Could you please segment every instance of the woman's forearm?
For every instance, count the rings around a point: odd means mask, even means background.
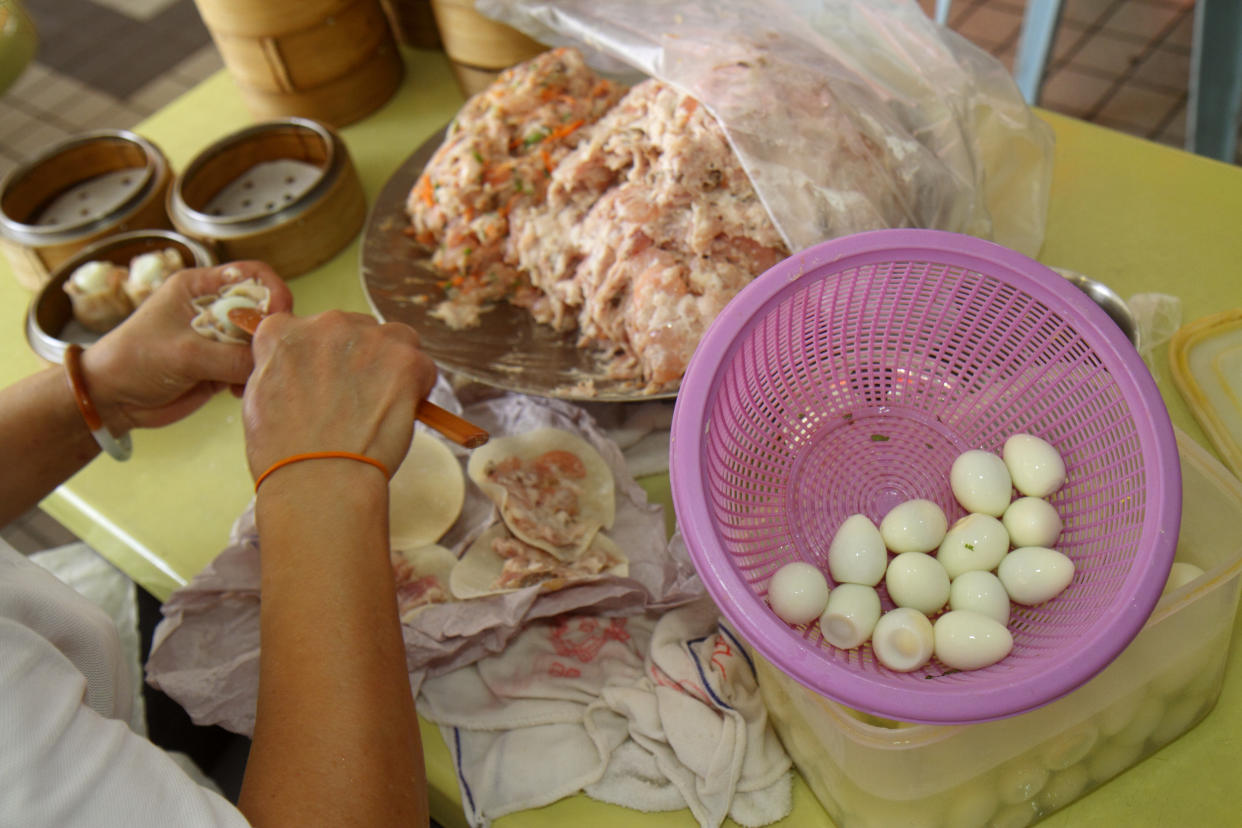
[[[239,805],[253,825],[426,825],[427,809],[421,747],[398,618],[388,549],[386,480],[376,468],[346,459],[318,459],[285,466],[263,483],[255,506],[261,545],[262,587],[260,680],[255,732]]]
[[[0,477],[0,525],[5,525],[35,505],[56,487],[75,473],[100,452],[75,402],[63,370],[50,368],[25,378],[0,392],[0,467],[4,470]]]

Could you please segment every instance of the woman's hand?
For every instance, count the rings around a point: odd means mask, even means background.
[[[269,311],[282,313],[292,308],[292,295],[283,280],[264,262],[248,261],[213,267],[183,270],[173,275],[125,321],[83,352],[83,367],[91,397],[106,426],[117,437],[135,427],[156,427],[175,422],[201,407],[216,392],[226,386],[240,387],[246,383],[254,364],[249,346],[212,341],[196,333],[189,324],[197,312],[191,301],[200,296],[216,294],[226,284],[249,278],[258,279],[271,293]]]
[[[394,473],[407,452],[412,436],[416,408],[435,383],[436,367],[422,350],[415,330],[398,323],[380,324],[369,315],[331,311],[302,319],[284,313],[266,317],[257,329],[252,345],[256,367],[245,390],[244,407],[247,453],[252,473],[256,476],[279,460],[295,454],[317,451],[350,451],[377,459]]]
[[[387,483],[376,470],[354,460],[334,459],[287,465],[265,483],[254,499],[262,561],[259,676],[255,728],[238,805],[252,825],[426,825],[428,809],[419,728],[409,681],[390,556]],[[246,387],[243,406],[248,460],[256,477],[284,458],[309,452],[344,451],[365,455],[395,471],[409,449],[417,406],[435,382],[435,368],[411,327],[379,323],[368,315],[331,311],[307,319],[280,313],[263,319],[252,340],[255,368]]]

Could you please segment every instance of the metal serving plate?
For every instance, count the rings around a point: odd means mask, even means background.
[[[438,284],[444,277],[430,268],[425,250],[407,235],[406,200],[419,175],[443,139],[443,129],[421,145],[390,177],[375,200],[364,230],[360,270],[363,290],[374,314],[382,321],[400,321],[418,330],[424,350],[443,368],[482,383],[516,392],[577,401],[625,402],[676,397],[676,386],[646,394],[641,383],[609,379],[602,361],[595,352],[577,346],[575,333],[559,333],[534,321],[527,311],[502,302],[482,315],[481,327],[455,331],[429,313],[444,296]]]

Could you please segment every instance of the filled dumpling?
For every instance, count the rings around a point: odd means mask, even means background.
[[[124,288],[128,270],[107,261],[88,261],[74,270],[64,284],[64,290],[70,299],[74,318],[86,328],[97,333],[106,333],[126,318],[132,311],[134,307]]]
[[[450,586],[453,596],[462,600],[502,593],[537,585],[545,593],[580,582],[608,576],[625,577],[628,573],[628,557],[609,537],[597,532],[586,549],[573,561],[564,561],[513,536],[502,522],[487,529],[474,541],[451,572]]]
[[[166,248],[162,250],[141,254],[131,259],[123,289],[135,308],[141,304],[171,275],[186,266],[180,252],[174,248]]]
[[[194,330],[207,338],[222,342],[245,344],[251,337],[228,319],[228,312],[234,308],[247,307],[266,313],[270,303],[270,290],[255,279],[248,279],[224,286],[218,294],[201,296],[194,299],[193,304],[198,313],[190,323]]]
[[[573,561],[585,551],[598,531],[612,526],[615,513],[614,482],[611,469],[595,449],[583,439],[563,429],[543,428],[528,432],[495,439],[472,453],[467,469],[468,476],[497,504],[504,523],[517,538],[564,561]]]

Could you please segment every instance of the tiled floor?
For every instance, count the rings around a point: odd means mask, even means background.
[[[70,134],[100,128],[130,128],[224,66],[192,0],[25,0],[25,6],[38,31],[39,43],[35,60],[0,99],[0,176]]]
[[[1055,36],[1039,103],[1042,107],[1177,147],[1184,145],[1194,10],[1194,0],[1064,0],[1061,21]],[[1021,0],[960,0],[953,4],[948,26],[990,52],[1012,69],[1025,3]],[[934,0],[920,0],[925,10],[934,7]]]
[[[40,46],[35,61],[0,100],[0,176],[68,134],[94,128],[129,128],[223,66],[192,0],[25,0],[40,33]],[[1042,90],[1040,106],[1177,147],[1184,143],[1194,0],[1066,0]],[[955,0],[948,26],[1012,67],[1025,3],[1021,0]],[[65,543],[64,530],[37,511],[2,532],[19,549]],[[918,0],[930,15],[936,0]]]

